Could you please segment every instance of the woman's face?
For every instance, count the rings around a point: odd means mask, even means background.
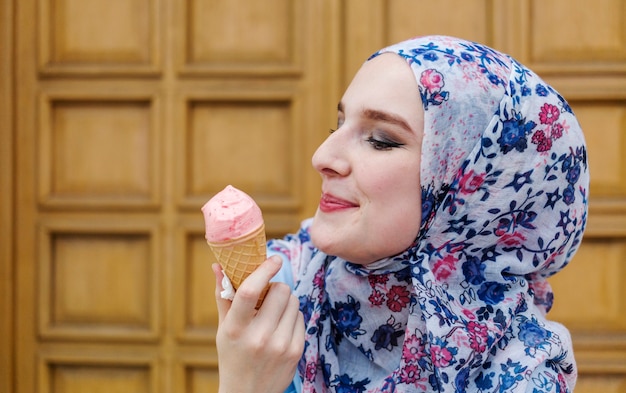
[[[408,64],[397,55],[389,53],[381,55],[365,63],[357,73],[342,98],[338,108],[338,127],[315,152],[312,161],[314,168],[322,175],[322,195],[310,232],[314,244],[325,253],[338,256],[351,262],[365,265],[402,252],[410,246],[417,236],[421,220],[420,164],[423,129],[423,110],[417,84]]]

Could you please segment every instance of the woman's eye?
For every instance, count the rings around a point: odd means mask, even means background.
[[[402,146],[403,146],[403,144],[386,139],[383,138],[379,139],[375,138],[372,136],[368,137],[367,142],[370,143],[375,150],[388,150]]]

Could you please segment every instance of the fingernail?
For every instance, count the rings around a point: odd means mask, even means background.
[[[269,258],[275,263],[278,264],[282,264],[282,258],[278,255],[273,255]]]

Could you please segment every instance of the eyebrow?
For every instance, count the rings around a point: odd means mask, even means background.
[[[368,108],[362,110],[362,115],[366,118],[372,120],[385,122],[396,125],[404,129],[409,133],[413,133],[413,130],[403,118],[394,114],[388,112],[372,109],[366,109]],[[344,113],[344,107],[342,102],[339,102],[337,109],[340,112]]]

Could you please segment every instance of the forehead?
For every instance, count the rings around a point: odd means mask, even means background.
[[[420,129],[423,118],[423,110],[417,82],[413,73],[407,62],[397,54],[391,53],[386,53],[365,62],[356,74],[341,100],[340,109],[347,115],[355,113],[365,113],[373,111],[384,112],[404,118],[413,129]]]
[[[385,53],[365,62],[357,72],[349,86],[348,90],[360,89],[365,90],[376,90],[385,86],[387,90],[397,88],[398,92],[413,90],[417,90],[417,84],[414,75],[406,61],[401,57],[394,53]]]

